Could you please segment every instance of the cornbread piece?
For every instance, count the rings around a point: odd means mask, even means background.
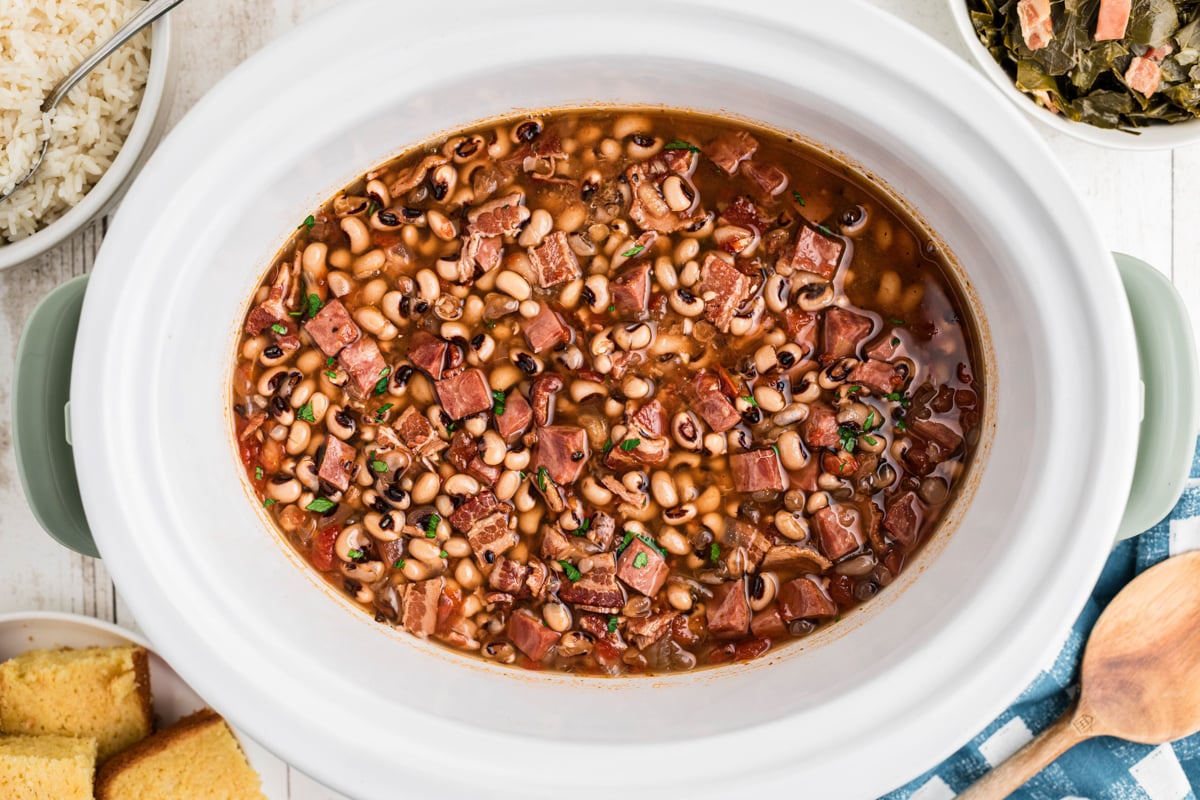
[[[143,648],[130,646],[73,650],[34,650],[0,664],[0,733],[21,735],[53,734],[96,738],[98,746],[98,761],[102,763],[116,753],[148,736],[153,729],[153,713],[147,652]]]
[[[181,720],[113,758],[100,769],[96,782],[96,800],[246,800],[265,799],[259,777],[248,762],[236,739],[223,719],[210,709],[203,709]]]
[[[92,800],[93,782],[97,751],[96,739],[48,735],[44,736],[0,736],[0,796],[8,800]]]

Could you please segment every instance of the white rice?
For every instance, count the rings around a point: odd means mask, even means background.
[[[35,160],[49,128],[49,145],[46,157],[34,178],[0,203],[0,245],[34,234],[78,203],[111,165],[133,124],[145,86],[150,61],[149,31],[144,31],[111,56],[71,91],[51,117],[44,120],[39,107],[54,85],[142,5],[141,0],[0,0],[0,195],[24,177]]]

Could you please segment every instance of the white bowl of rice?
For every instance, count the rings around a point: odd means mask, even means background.
[[[0,195],[26,175],[49,132],[49,145],[45,159],[34,177],[0,204],[0,269],[23,263],[51,249],[112,207],[144,161],[165,123],[164,97],[172,80],[169,15],[127,43],[78,84],[45,121],[39,107],[53,86],[142,5],[141,0],[11,0],[4,15],[0,16]]]

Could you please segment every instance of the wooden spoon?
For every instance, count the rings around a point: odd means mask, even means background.
[[[1186,736],[1200,729],[1200,551],[1169,558],[1135,578],[1113,600],[1098,619],[1085,650],[1081,670],[1080,696],[1076,704],[1049,728],[959,796],[959,800],[981,800],[1006,797],[1076,744],[1092,737],[1108,735],[1143,744],[1158,744]]]

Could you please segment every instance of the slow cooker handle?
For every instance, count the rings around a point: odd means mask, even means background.
[[[1118,539],[1125,539],[1147,530],[1165,518],[1179,500],[1187,480],[1200,431],[1200,392],[1195,343],[1189,313],[1176,289],[1166,277],[1145,262],[1121,253],[1114,254],[1132,313],[1137,342],[1143,395],[1142,416],[1135,472],[1125,512],[1118,531]]]
[[[58,286],[39,303],[28,320],[18,345],[13,384],[13,444],[19,475],[26,497],[36,519],[51,537],[67,548],[86,556],[99,557],[83,508],[70,439],[69,403],[71,370],[76,337],[87,279],[85,274]]]

